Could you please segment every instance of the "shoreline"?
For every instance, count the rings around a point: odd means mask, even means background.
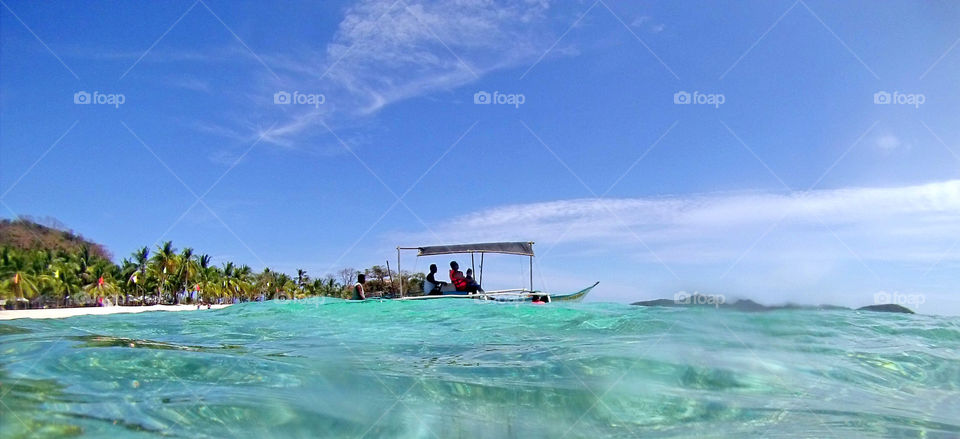
[[[19,319],[45,319],[66,318],[87,315],[105,315],[163,311],[173,312],[182,311],[199,311],[195,305],[151,305],[149,306],[125,306],[91,307],[60,308],[15,310],[0,310],[0,321]],[[230,304],[211,305],[211,310],[221,309],[230,306]],[[199,310],[206,310],[205,306]]]

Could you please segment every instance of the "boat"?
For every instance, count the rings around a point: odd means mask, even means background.
[[[571,293],[551,293],[533,289],[533,261],[534,253],[533,248],[534,242],[495,242],[491,243],[480,243],[410,247],[397,247],[397,272],[400,277],[400,295],[393,300],[423,300],[458,299],[487,300],[501,302],[528,302],[539,303],[562,302],[581,302],[599,282]],[[454,291],[451,285],[447,285],[442,289],[443,295],[426,295],[424,291],[419,295],[407,295],[403,288],[403,277],[401,269],[401,254],[405,251],[413,251],[417,251],[417,257],[462,254],[471,254],[471,265],[477,275],[478,283],[482,284],[484,255],[489,253],[522,256],[529,257],[530,270],[529,286],[520,288],[489,291],[482,291],[478,293],[468,294]],[[479,255],[479,271],[476,265],[476,255]]]

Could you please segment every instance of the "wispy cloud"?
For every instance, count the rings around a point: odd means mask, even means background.
[[[303,114],[315,109],[286,108],[284,116],[288,121],[280,123],[268,142],[285,145],[297,142],[306,131],[316,127],[319,119],[361,117],[368,116],[393,103],[439,91],[451,90],[477,80],[490,72],[529,63],[542,54],[555,38],[550,28],[557,24],[547,16],[554,12],[547,1],[500,2],[485,0],[467,0],[455,2],[428,1],[366,0],[348,8],[330,42],[321,48],[300,50],[295,53],[263,56],[265,60],[282,78],[275,87],[323,92],[328,102],[310,115]],[[558,51],[559,56],[570,56],[576,52]]]
[[[228,125],[218,123],[202,121],[190,124],[191,127],[201,132],[212,135],[229,139],[238,142],[244,142],[251,141],[256,138],[252,135],[242,132],[238,129]]]
[[[191,91],[206,93],[211,93],[211,87],[208,81],[192,77],[177,77],[170,80],[168,84],[174,87]]]
[[[217,62],[235,59],[239,53],[237,49],[230,47],[212,48],[206,51],[178,49],[157,49],[143,58],[142,62],[153,63],[171,63],[184,62],[188,63],[211,62]],[[132,62],[143,55],[143,49],[125,50],[108,49],[101,48],[77,47],[65,52],[66,56],[80,59],[104,61],[115,61]]]
[[[578,249],[590,249],[620,254],[634,252],[639,258],[655,259],[646,246],[659,258],[670,263],[734,263],[766,229],[776,226],[764,242],[751,252],[752,257],[762,259],[772,255],[802,259],[821,258],[826,247],[843,258],[855,259],[936,263],[950,243],[960,238],[960,180],[894,188],[859,188],[787,193],[710,194],[677,197],[616,199],[576,199],[499,207],[451,219],[433,226],[435,233],[464,240],[536,240],[541,248],[574,243]],[[412,235],[401,238],[418,242],[432,240],[427,236]]]
[[[322,117],[322,113],[318,111],[311,111],[294,115],[292,119],[281,125],[275,126],[272,130],[262,126],[256,134],[257,138],[262,137],[262,141],[285,147],[294,147],[295,141],[291,138],[296,134],[298,134],[309,128],[318,129],[320,126],[317,121]]]
[[[396,2],[388,0],[365,1],[348,10],[333,41],[326,49],[329,64],[327,77],[361,99],[359,112],[372,112],[393,102],[431,91],[455,87],[477,79],[486,72],[513,65],[534,56],[543,49],[535,43],[541,39],[536,32],[538,26],[543,24],[548,7],[547,2],[525,2],[506,4],[488,1],[434,2]]]
[[[883,134],[878,136],[874,140],[874,145],[882,152],[889,153],[899,149],[909,149],[910,145],[905,143],[900,137],[892,134]]]
[[[630,26],[639,29],[652,33],[657,33],[661,32],[665,29],[665,25],[661,23],[654,22],[652,17],[644,15],[638,17],[631,22]]]

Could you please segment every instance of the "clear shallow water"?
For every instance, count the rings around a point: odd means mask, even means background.
[[[960,320],[955,318],[846,311],[778,311],[762,313],[589,304],[539,306],[452,301],[357,303],[315,300],[244,304],[216,311],[78,317],[59,320],[17,320],[0,324],[0,437],[64,437],[82,435],[118,437],[519,437],[897,437],[960,438]]]

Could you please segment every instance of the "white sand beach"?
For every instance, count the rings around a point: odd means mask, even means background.
[[[98,307],[67,308],[45,309],[11,310],[0,310],[0,320],[9,320],[26,318],[37,319],[64,318],[85,315],[102,315],[128,313],[138,313],[152,311],[203,311],[208,309],[205,306],[198,310],[196,305],[153,305],[149,306],[120,306]],[[224,304],[220,305],[212,305],[210,309],[220,309],[229,306],[229,304]]]

